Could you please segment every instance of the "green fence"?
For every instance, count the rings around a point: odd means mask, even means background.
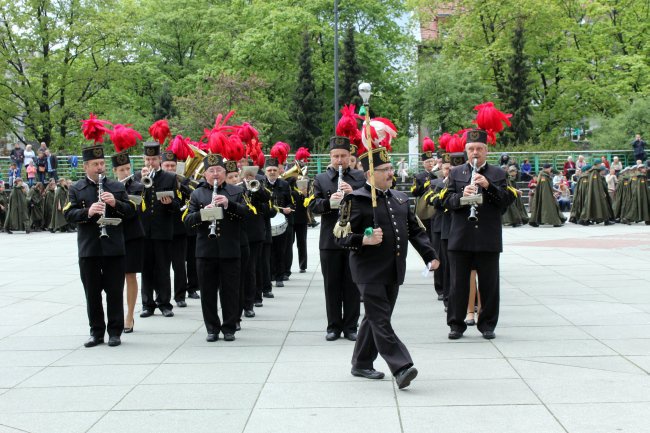
[[[497,164],[502,153],[508,153],[511,159],[520,164],[526,159],[530,162],[533,172],[538,172],[545,163],[549,163],[557,169],[561,170],[568,156],[572,156],[575,162],[579,155],[583,155],[589,164],[594,158],[604,156],[611,162],[614,156],[618,156],[623,166],[631,165],[635,162],[632,150],[601,150],[594,151],[569,152],[565,151],[525,152],[490,152],[488,159],[491,164]],[[75,170],[70,165],[67,156],[59,156],[58,161],[58,167],[57,172],[58,176],[75,180],[83,175],[81,156],[78,157],[79,165]],[[403,158],[408,164],[410,173],[415,173],[421,171],[422,163],[418,154],[393,153],[392,157],[393,165]],[[309,165],[309,177],[324,171],[329,163],[329,154],[312,154]],[[0,180],[7,180],[8,171],[10,163],[9,157],[0,157]],[[139,170],[143,165],[143,158],[137,157],[132,157],[132,164],[135,170]],[[21,175],[26,179],[25,169]],[[293,161],[292,154],[287,161]],[[107,166],[111,161],[107,159]]]

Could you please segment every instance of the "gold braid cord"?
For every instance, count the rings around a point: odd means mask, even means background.
[[[333,230],[333,233],[336,238],[341,238],[345,237],[351,233],[350,216],[352,203],[350,199],[341,204],[340,212],[340,216],[338,221]]]

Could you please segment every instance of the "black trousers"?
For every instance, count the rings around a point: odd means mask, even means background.
[[[174,272],[174,299],[176,302],[185,300],[187,288],[187,272],[186,268],[187,248],[187,236],[183,234],[174,237],[172,241],[172,260],[171,264]]]
[[[289,223],[285,232],[285,238],[284,269],[283,275],[290,276],[291,274],[291,269],[293,262],[293,246],[295,239],[294,224]]]
[[[248,243],[240,245],[240,253],[241,257],[240,262],[240,274],[238,298],[238,317],[237,321],[241,321],[241,317],[244,309],[245,309],[246,293],[246,288],[251,272],[250,265],[251,259],[250,248]]]
[[[191,293],[192,292],[196,292],[198,289],[198,280],[196,266],[196,235],[187,235],[186,265],[187,275],[187,291]]]
[[[307,266],[307,223],[303,224],[294,224],[294,235],[298,253],[299,265],[299,270],[306,270]]]
[[[287,235],[286,231],[282,235],[274,236],[272,238],[270,257],[270,266],[271,280],[276,281],[281,281],[286,269],[286,262],[285,258],[286,252]]]
[[[143,252],[144,257],[143,264],[141,291],[141,297],[144,309],[154,310],[159,307],[162,310],[167,309],[171,310],[173,308],[170,302],[171,298],[171,288],[170,269],[172,258],[172,240],[155,240],[145,238]],[[154,290],[156,294],[156,298],[154,300]]]
[[[443,272],[440,266],[439,269],[434,272],[434,289],[437,295],[443,294]],[[441,241],[441,232],[430,232],[431,237],[432,245],[440,257]]]
[[[391,318],[398,294],[399,286],[395,284],[389,285],[360,284],[359,289],[364,300],[365,314],[360,326],[352,358],[352,366],[363,369],[371,369],[378,354],[385,360],[393,375],[405,368],[413,366],[413,362],[407,348],[396,335],[391,324]]]
[[[442,280],[442,291],[444,299],[444,305],[448,307],[448,302],[451,284],[450,271],[448,253],[448,239],[441,239],[440,246],[439,255],[439,259],[440,263],[439,270],[441,270]],[[435,272],[434,275],[435,278]]]
[[[253,309],[254,303],[256,300],[261,300],[262,290],[261,292],[262,282],[262,272],[260,267],[263,245],[261,241],[259,242],[253,242],[249,243],[250,254],[248,270],[245,274],[246,281],[245,285],[244,304],[244,309]],[[259,291],[259,299],[256,296]]]
[[[123,255],[113,257],[83,257],[79,258],[80,277],[84,288],[91,336],[103,338],[107,329],[109,336],[121,336],[124,326],[123,293],[125,270],[125,259]],[[102,302],[102,291],[106,292],[107,314],[107,323],[104,322],[104,314]]]
[[[221,331],[234,334],[239,315],[238,310],[240,274],[240,258],[197,258],[197,271],[201,296],[201,304],[203,317],[207,332],[217,334]],[[219,297],[220,295],[223,323],[220,319],[218,312]]]
[[[477,326],[479,332],[493,331],[498,323],[500,295],[499,266],[500,252],[478,252],[448,251],[450,270],[451,284],[447,317],[447,323],[452,330],[464,332],[467,326],[464,322],[466,316],[469,293],[471,269],[476,269],[478,277],[478,285],[481,296],[481,309]]]
[[[256,300],[262,301],[262,292],[266,293],[272,291],[271,274],[271,264],[272,244],[264,242],[263,244],[261,257],[260,258],[261,267],[262,283],[261,289],[256,297]]]
[[[321,267],[324,279],[326,310],[328,323],[326,331],[339,334],[342,332],[346,333],[356,332],[360,313],[360,298],[358,289],[352,280],[349,264],[349,252],[345,250],[320,250]]]

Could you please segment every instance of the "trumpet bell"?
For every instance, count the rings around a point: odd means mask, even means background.
[[[195,155],[194,157],[188,157],[185,162],[185,168],[183,174],[184,178],[192,178],[196,179],[202,176],[204,170],[203,167],[203,160],[207,155],[207,153],[192,145],[189,145]]]
[[[302,169],[299,164],[300,163],[296,162],[293,167],[285,172],[281,175],[280,174],[280,179],[287,180],[291,178],[297,178],[302,175]]]

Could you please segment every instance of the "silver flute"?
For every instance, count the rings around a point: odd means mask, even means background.
[[[105,177],[103,174],[99,174],[98,181],[98,202],[102,202],[101,196],[103,193],[103,181]],[[106,224],[102,221],[100,224],[100,238],[108,238],[109,236],[106,229]],[[105,214],[106,210],[104,207],[104,211],[102,213],[101,219],[105,218]]]
[[[210,228],[210,232],[208,236],[210,239],[214,239],[217,237],[216,232],[216,228],[217,222],[215,218],[211,223],[209,227]],[[212,199],[211,203],[214,203],[214,199],[215,201],[217,194],[218,182],[215,178],[213,185],[213,188]]]

